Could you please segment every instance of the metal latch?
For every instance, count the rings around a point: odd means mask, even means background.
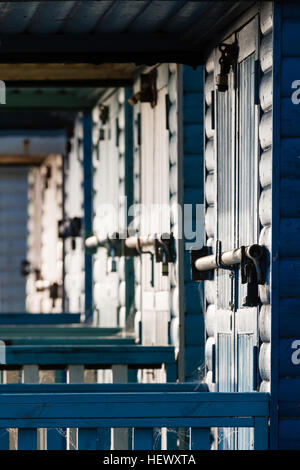
[[[81,218],[77,217],[73,217],[58,221],[58,232],[59,238],[65,239],[70,237],[73,238],[80,237],[81,233]]]
[[[228,77],[231,68],[234,64],[238,56],[238,47],[236,43],[230,44],[223,43],[219,45],[219,51],[221,52],[221,56],[219,60],[220,68],[220,72],[217,76],[216,81],[217,88],[219,92],[226,92],[228,89]]]
[[[193,281],[198,281],[209,280],[213,278],[214,269],[225,269],[235,271],[240,266],[242,284],[247,284],[247,294],[243,300],[242,306],[256,307],[260,302],[258,290],[258,285],[264,284],[261,263],[263,259],[265,250],[263,246],[256,244],[245,246],[226,252],[222,252],[221,241],[217,240],[216,245],[215,254],[212,254],[212,247],[205,246],[198,250],[191,250],[191,276]]]
[[[98,247],[106,247],[108,254],[111,258],[124,256],[125,257],[140,256],[144,254],[148,254],[151,256],[152,270],[152,285],[154,282],[153,278],[154,266],[154,261],[157,262],[162,263],[162,276],[167,276],[169,273],[168,264],[175,262],[175,246],[173,233],[156,234],[145,236],[122,236],[118,233],[115,233],[112,237],[108,237],[100,241],[96,235],[94,235],[86,239],[85,244],[87,249],[94,250]]]

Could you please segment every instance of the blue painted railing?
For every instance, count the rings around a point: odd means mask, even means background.
[[[82,450],[111,449],[111,428],[132,428],[132,448],[138,450],[152,450],[160,440],[155,439],[155,435],[161,428],[184,429],[188,431],[188,448],[193,450],[211,449],[211,437],[210,428],[228,428],[249,427],[254,429],[254,449],[268,449],[268,439],[269,395],[262,393],[211,393],[203,391],[203,386],[191,384],[172,384],[146,386],[142,384],[128,385],[123,384],[86,386],[85,391],[79,391],[76,385],[61,385],[39,385],[29,388],[24,385],[12,386],[8,385],[0,387],[0,449],[9,449],[9,433],[7,429],[18,428],[17,449],[33,450],[38,448],[37,428],[44,428],[55,431],[60,428],[64,430],[77,428],[77,449]],[[55,449],[55,441],[51,440],[51,446],[46,448]]]
[[[66,313],[50,314],[42,313],[38,314],[26,313],[0,313],[0,325],[48,325],[75,324],[79,324],[81,315],[80,313]]]
[[[166,373],[167,382],[175,382],[177,378],[177,369],[175,359],[174,346],[149,346],[118,344],[116,345],[43,345],[7,346],[5,350],[5,363],[0,365],[1,370],[12,369],[18,369],[33,366],[45,368],[52,370],[77,366],[95,369],[111,369],[115,366],[123,366],[129,369],[160,369],[164,366]]]
[[[16,339],[52,337],[59,338],[78,337],[110,337],[118,335],[123,336],[121,327],[93,327],[80,324],[68,325],[60,324],[62,325],[34,325],[30,324],[24,325],[18,325],[0,325],[0,339],[3,341],[12,341]]]

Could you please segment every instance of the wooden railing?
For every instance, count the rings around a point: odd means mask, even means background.
[[[81,314],[79,313],[67,313],[49,314],[43,313],[39,314],[25,313],[0,313],[0,325],[44,325],[75,324],[80,324]]]
[[[0,365],[1,370],[16,369],[23,369],[23,374],[32,377],[32,382],[39,382],[39,369],[55,370],[60,369],[64,369],[68,371],[69,382],[84,382],[84,369],[91,369],[95,370],[104,369],[111,369],[115,380],[113,381],[124,382],[128,381],[125,377],[129,369],[139,370],[144,369],[160,369],[164,366],[167,382],[175,382],[177,378],[177,370],[175,360],[174,346],[152,346],[130,345],[116,344],[118,345],[90,345],[86,346],[82,345],[43,345],[7,346],[5,351],[6,355],[5,360],[5,364]],[[23,380],[28,383],[30,380]]]
[[[0,325],[0,339],[6,343],[12,343],[19,340],[30,339],[30,340],[35,338],[39,340],[43,338],[63,338],[61,339],[70,338],[96,338],[120,336],[123,335],[123,329],[116,327],[94,327],[81,324],[67,325],[62,324],[48,325],[29,324],[27,325]]]
[[[61,437],[68,428],[78,429],[76,449],[82,450],[111,449],[111,428],[128,428],[132,437],[132,449],[145,450],[161,447],[160,432],[162,428],[172,429],[177,437],[179,428],[187,431],[187,448],[194,450],[211,449],[211,428],[254,428],[254,449],[268,449],[268,439],[269,395],[262,393],[211,393],[204,391],[206,387],[198,384],[155,384],[151,385],[137,384],[126,385],[122,384],[102,385],[84,384],[86,385],[10,385],[0,386],[0,449],[9,449],[9,436],[8,429],[18,429],[16,440],[18,449],[38,449],[38,436],[37,429],[46,428],[50,438],[50,431],[62,431],[57,436]],[[52,438],[44,447],[48,449],[62,448],[62,440],[57,441]],[[179,441],[175,441],[176,448]]]

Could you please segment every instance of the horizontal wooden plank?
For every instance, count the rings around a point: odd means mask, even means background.
[[[299,57],[300,53],[298,45],[300,41],[300,35],[299,20],[294,18],[292,19],[284,19],[282,26],[282,33],[281,52],[283,56],[292,57]]]
[[[186,124],[184,127],[184,152],[187,153],[198,154],[201,150],[203,143],[203,127],[201,124],[197,123],[198,124],[192,123],[194,124]]]
[[[164,427],[172,428],[183,427],[244,427],[254,427],[254,418],[250,417],[208,417],[204,418],[196,417],[147,417],[138,418],[140,417],[118,418],[107,418],[103,417],[95,418],[68,418],[63,417],[47,418],[42,416],[38,418],[8,418],[0,419],[0,428],[17,428],[29,426],[32,428],[67,428],[65,427],[75,428],[86,427],[84,428],[106,427],[119,428],[123,427],[127,428],[138,427],[155,427],[159,428]]]
[[[283,137],[299,137],[300,110],[300,106],[293,103],[290,97],[286,98],[281,98],[281,133]]]
[[[129,345],[112,345],[70,346],[34,346],[6,346],[6,364],[19,366],[27,364],[48,365],[73,365],[77,364],[94,365],[101,367],[117,364],[135,365],[140,367],[145,366],[161,367],[161,364],[175,362],[174,350],[174,346],[151,346]]]
[[[292,218],[300,218],[300,179],[296,178],[283,178],[280,183],[280,212],[283,217]]]
[[[117,335],[121,333],[123,329],[116,327],[107,328],[105,327],[97,327],[78,325],[67,326],[61,325],[49,325],[47,326],[37,325],[33,328],[29,325],[3,325],[1,328],[1,339],[4,341],[11,338],[28,338],[48,336],[57,337],[85,337],[89,336],[96,337],[108,337]]]
[[[281,450],[300,450],[300,439],[294,439],[289,437],[286,439],[282,439],[284,438],[279,439],[278,449]]]
[[[300,258],[282,258],[279,264],[280,280],[280,284],[279,288],[281,297],[299,297],[300,269]]]
[[[280,377],[300,377],[300,341],[299,336],[297,338],[283,339],[280,340]]]
[[[285,402],[287,401],[279,401],[279,412],[280,416],[297,418],[296,417],[300,418],[300,405],[299,398],[298,400],[293,402],[291,401]]]
[[[119,336],[113,337],[100,337],[98,336],[94,337],[90,336],[76,337],[69,337],[65,338],[61,337],[46,337],[28,338],[13,338],[6,342],[7,344],[12,345],[53,345],[86,345],[84,346],[92,345],[100,345],[135,344],[135,339],[132,337],[124,337]]]
[[[298,335],[300,339],[300,298],[280,298],[280,319],[279,317],[280,324],[280,338],[292,338]]]
[[[291,177],[295,178],[300,177],[300,138],[281,138],[281,154],[280,167],[281,177]]]
[[[183,73],[184,83],[183,81],[184,91],[187,92],[199,92],[203,91],[203,80],[204,72],[203,67],[199,66],[196,70],[194,69],[190,66],[184,66]]]
[[[198,188],[186,188],[184,194],[184,203],[187,204],[203,204],[204,199],[203,196],[203,190]]]
[[[203,122],[203,93],[188,93],[184,94],[183,109],[183,120],[184,124],[191,124],[195,123],[197,124]],[[203,145],[203,142],[199,140],[198,145],[200,152]]]
[[[281,96],[286,97],[291,99],[292,95],[296,90],[300,86],[292,87],[293,82],[300,79],[300,62],[299,57],[283,57],[281,61]],[[300,22],[299,25],[300,27]]]
[[[300,246],[299,242],[300,234],[300,217],[298,218],[281,218],[280,223],[280,241],[279,252],[281,257],[300,257]]]
[[[200,155],[190,156],[184,159],[184,187],[203,187],[203,156]]]
[[[286,378],[281,378],[279,382],[279,400],[282,402],[286,401],[287,402],[294,402],[298,400],[299,402],[300,392],[300,377],[284,377]]]
[[[14,313],[0,313],[0,325],[50,325],[80,323],[80,318],[81,314],[71,313],[47,314]]]
[[[203,307],[202,302],[203,296],[201,296],[201,287],[199,287],[199,284],[191,281],[192,282],[186,282],[185,285],[185,293],[186,311],[190,314],[198,314],[202,312],[203,311]],[[189,274],[189,278],[188,279],[190,278],[190,273],[187,274]]]
[[[58,394],[40,393],[36,394],[4,393],[0,395],[0,427],[6,422],[5,427],[14,420],[19,421],[27,419],[27,427],[34,427],[40,422],[40,427],[48,427],[50,422],[55,419],[56,426],[73,426],[75,421],[85,420],[79,427],[85,427],[84,423],[88,422],[87,427],[104,426],[109,422],[104,419],[114,420],[114,427],[128,426],[128,421],[132,424],[136,419],[155,420],[155,418],[165,420],[169,418],[177,418],[194,420],[198,418],[197,423],[201,426],[200,418],[209,418],[229,418],[263,416],[268,416],[269,410],[269,395],[259,393],[232,393],[186,392],[182,393],[168,392],[140,392],[136,393],[72,393]],[[179,420],[177,425],[181,425]]]
[[[287,418],[281,418],[279,421],[279,440],[284,439],[286,442],[290,440],[295,442],[296,441],[300,441],[300,417],[299,419]]]
[[[133,383],[103,384],[93,383],[67,384],[63,383],[39,384],[0,384],[0,393],[19,393],[23,394],[30,393],[47,393],[51,394],[70,393],[113,393],[152,392],[208,392],[208,388],[205,383],[195,382],[178,383],[157,383],[153,384]]]

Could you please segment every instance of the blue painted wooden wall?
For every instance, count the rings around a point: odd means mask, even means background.
[[[189,66],[184,66],[183,75],[183,149],[184,161],[183,165],[184,177],[184,204],[203,204],[204,200],[203,191],[203,128],[203,67],[199,67],[195,70]],[[202,378],[205,372],[204,365],[204,311],[203,304],[204,300],[203,285],[191,281],[190,270],[189,251],[185,249],[185,339],[185,370],[186,380],[197,380]],[[196,221],[196,211],[194,206],[192,222],[194,228]],[[185,239],[186,244],[194,241]],[[203,220],[199,222],[204,224]]]
[[[300,223],[300,104],[292,101],[292,95],[299,87],[300,81],[296,88],[292,88],[292,83],[296,80],[300,80],[300,5],[281,4],[274,7],[274,30],[276,35],[274,39],[274,114],[273,131],[274,135],[273,176],[275,180],[273,187],[273,215],[277,224],[277,232],[273,237],[274,244],[272,256],[274,267],[275,285],[278,289],[275,307],[273,314],[275,324],[272,332],[274,339],[274,344],[277,348],[272,357],[273,381],[275,398],[279,405],[278,438],[278,448],[300,449],[300,416],[299,412],[300,390],[300,316],[299,312],[300,300],[300,252],[299,245]],[[276,130],[280,137],[280,142],[276,141]],[[293,96],[298,98],[300,93]],[[276,266],[276,257],[278,261]]]

